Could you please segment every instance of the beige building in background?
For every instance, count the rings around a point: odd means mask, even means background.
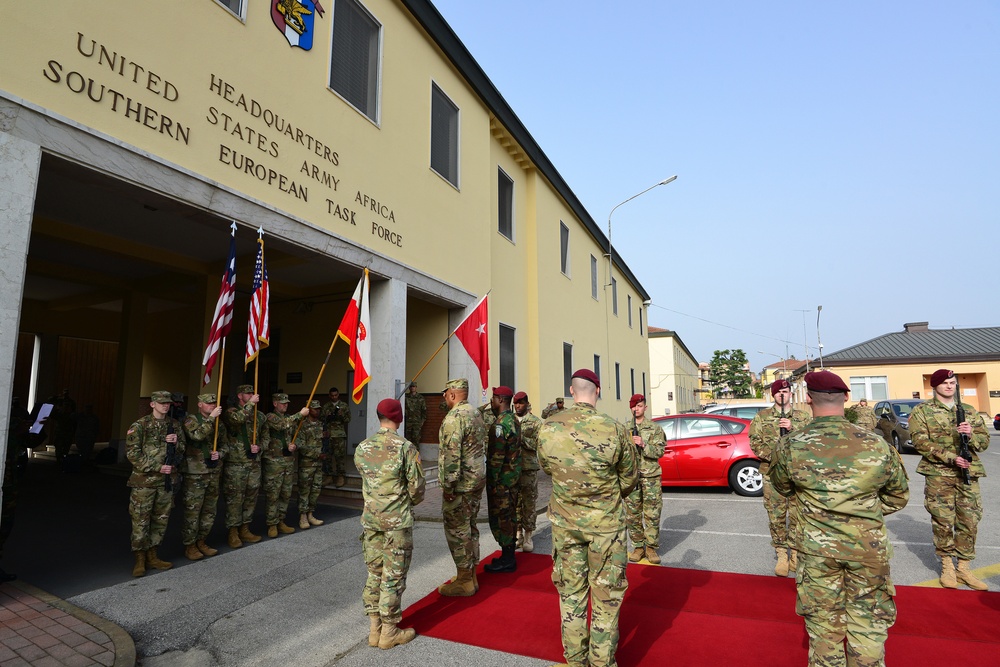
[[[650,326],[648,335],[649,343],[650,381],[649,399],[654,416],[666,415],[697,411],[701,404],[699,389],[701,380],[698,363],[676,332],[669,330]]]

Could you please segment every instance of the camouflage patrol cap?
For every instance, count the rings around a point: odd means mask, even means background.
[[[825,371],[816,371],[805,374],[805,380],[808,390],[812,392],[829,393],[849,393],[850,389],[839,376],[831,372]]]
[[[315,400],[310,401],[309,405],[307,406],[311,409],[319,409],[321,408],[321,404],[319,400],[313,399]]]
[[[272,401],[279,403],[286,403],[286,404],[290,402],[288,395],[285,393],[273,393],[272,396]]]
[[[930,380],[930,385],[932,388],[938,386],[948,379],[954,377],[953,371],[946,369],[939,369],[932,374]]]
[[[173,401],[171,392],[167,391],[155,391],[151,393],[151,401],[154,402],[163,404],[172,403]]]
[[[237,387],[237,394],[253,394],[254,390],[253,386],[249,384],[242,384]]]
[[[215,393],[204,393],[198,395],[197,400],[200,402],[207,404],[213,404],[217,403],[217,397]]]
[[[451,389],[458,390],[468,390],[469,387],[467,378],[451,379],[446,383],[445,390]]]
[[[528,397],[526,393],[522,391],[515,393],[512,399],[514,403],[524,402],[528,402]]]
[[[563,404],[564,402],[564,397],[560,396],[556,398],[555,401],[558,404]]]
[[[772,383],[770,390],[772,396],[775,396],[779,391],[790,388],[790,385],[788,381],[784,379],[778,379]]]

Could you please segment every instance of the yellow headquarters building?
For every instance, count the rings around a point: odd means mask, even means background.
[[[230,225],[237,225],[237,293],[232,333],[228,339],[222,394],[233,396],[236,384],[253,380],[253,366],[244,371],[247,318],[259,228],[263,229],[271,291],[271,342],[259,357],[259,393],[266,398],[279,387],[301,403],[313,387],[341,316],[365,267],[371,272],[371,379],[363,403],[353,406],[351,445],[376,428],[372,401],[399,394],[484,294],[490,292],[490,383],[527,391],[537,413],[558,395],[568,395],[569,374],[577,367],[596,368],[604,383],[602,409],[624,419],[632,392],[645,392],[648,369],[645,305],[650,298],[618,255],[609,274],[608,239],[432,4],[424,0],[145,0],[129,4],[65,2],[43,16],[2,0],[0,83],[0,321],[0,412],[6,422],[13,396],[27,409],[68,387],[79,407],[89,403],[103,420],[100,440],[120,441],[132,420],[148,411],[150,392],[163,388],[193,396],[201,390],[201,361],[229,248]],[[418,377],[419,391],[437,394],[449,377],[469,377],[473,403],[480,402],[478,372],[454,337]],[[318,398],[333,384],[346,394],[352,380],[346,344],[339,343],[321,380]],[[436,428],[425,427],[423,440],[436,442]]]

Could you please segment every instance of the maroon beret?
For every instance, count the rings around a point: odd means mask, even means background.
[[[942,384],[946,380],[954,377],[954,373],[950,370],[946,369],[939,369],[932,374],[930,380],[930,385],[932,388]]]
[[[506,386],[499,386],[493,388],[493,395],[505,397],[513,397],[513,390]]]
[[[528,401],[528,397],[526,393],[522,391],[515,393],[513,397],[513,402],[517,403],[522,401],[526,402]]]
[[[401,405],[399,401],[395,399],[387,398],[379,402],[377,406],[377,413],[390,420],[397,423],[402,423],[403,419],[403,413]]]
[[[594,371],[586,368],[582,368],[573,373],[572,378],[580,378],[592,382],[596,387],[600,388],[600,380]]]
[[[831,372],[823,370],[824,371],[816,371],[805,374],[805,380],[808,391],[824,393],[848,393],[850,389],[839,376]]]
[[[776,393],[784,389],[789,389],[790,385],[788,381],[784,379],[778,379],[772,383],[770,390],[773,397]]]
[[[636,393],[630,398],[629,403],[630,409],[635,407],[639,402],[644,402],[645,398],[642,394]]]

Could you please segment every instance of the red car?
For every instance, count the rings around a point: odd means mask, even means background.
[[[749,420],[721,415],[681,414],[653,418],[655,422],[663,428],[666,438],[664,454],[660,459],[662,474],[662,486],[728,486],[740,496],[761,496],[763,492],[763,479],[759,469],[759,460],[754,455],[749,444]]]

